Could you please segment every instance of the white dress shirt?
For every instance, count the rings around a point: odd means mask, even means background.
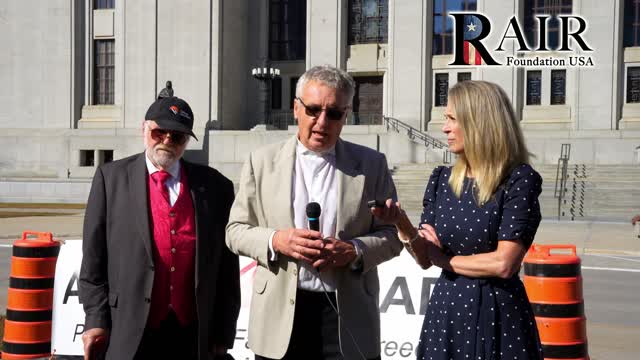
[[[168,188],[169,194],[170,205],[173,206],[177,200],[180,193],[180,173],[181,175],[180,166],[180,161],[176,161],[176,163],[166,170],[171,176],[166,180],[165,185]],[[148,157],[145,151],[145,159],[148,172],[150,176],[154,173],[161,170],[155,167],[155,166]]]
[[[321,206],[320,225],[320,231],[324,237],[335,237],[337,214],[337,179],[335,165],[335,147],[323,153],[317,153],[309,150],[298,140],[296,150],[296,156],[292,186],[292,196],[294,212],[294,226],[299,229],[308,229],[308,219],[306,215],[306,207],[309,202],[316,202]],[[324,271],[318,278],[318,271],[304,261],[298,261],[299,268],[297,282],[299,288],[311,291],[335,291],[336,287],[334,270]],[[269,261],[277,261],[277,254],[273,248],[273,240],[276,230],[271,235],[269,241]]]
[[[292,187],[292,195],[295,227],[301,229],[308,229],[308,219],[306,213],[307,204],[314,201],[321,206],[320,224],[320,231],[324,237],[335,237],[336,232],[338,183],[336,173],[335,147],[323,153],[317,153],[309,150],[298,140],[296,151],[296,156]],[[335,275],[333,270],[322,272],[318,278],[318,271],[306,262],[299,261],[298,282],[298,288],[311,291],[336,291]],[[324,282],[324,289],[321,283]]]

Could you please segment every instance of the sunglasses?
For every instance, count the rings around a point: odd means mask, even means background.
[[[337,121],[341,120],[346,113],[347,109],[328,108],[323,108],[318,105],[306,105],[299,96],[295,98],[302,104],[305,109],[306,115],[316,118],[320,116],[323,111],[325,112],[326,116],[329,120]]]
[[[169,136],[171,142],[177,145],[183,145],[187,140],[189,135],[185,133],[157,128],[151,130],[151,135],[153,139],[162,142]]]

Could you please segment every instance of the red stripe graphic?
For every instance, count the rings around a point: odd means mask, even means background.
[[[469,42],[465,41],[464,42],[464,49],[463,53],[464,57],[464,62],[467,64],[469,64],[469,56],[470,46]]]
[[[464,41],[464,49],[463,53],[464,57],[464,62],[469,65],[482,65],[482,58],[480,54],[470,42],[466,41]]]
[[[482,63],[482,58],[479,52],[474,48],[475,58],[475,65],[481,65]]]
[[[257,263],[256,261],[252,261],[252,262],[244,267],[240,270],[240,274],[242,277],[242,275],[256,267]]]

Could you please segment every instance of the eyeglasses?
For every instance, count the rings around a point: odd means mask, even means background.
[[[169,136],[171,142],[177,145],[183,145],[187,140],[189,135],[185,133],[157,128],[151,130],[151,135],[153,139],[162,142]]]
[[[346,113],[347,109],[329,108],[323,108],[318,105],[311,105],[307,106],[299,96],[295,98],[302,104],[305,109],[305,114],[311,117],[318,118],[324,110],[327,119],[336,121],[341,120]]]

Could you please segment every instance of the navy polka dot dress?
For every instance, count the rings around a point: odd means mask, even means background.
[[[447,271],[443,271],[433,290],[425,317],[417,350],[417,359],[434,360],[465,359],[481,360],[498,359],[542,359],[541,346],[533,314],[523,284],[516,273],[511,279],[489,278],[470,278]],[[451,255],[469,255],[494,251],[499,240],[519,240],[529,247],[532,242],[541,218],[538,200],[542,181],[540,175],[528,165],[520,165],[514,169],[509,178],[495,193],[495,197],[482,206],[478,206],[472,194],[472,181],[466,178],[463,195],[458,199],[448,184],[451,168],[440,167],[435,169],[429,180],[423,202],[424,206],[421,222],[434,226],[445,251]]]

